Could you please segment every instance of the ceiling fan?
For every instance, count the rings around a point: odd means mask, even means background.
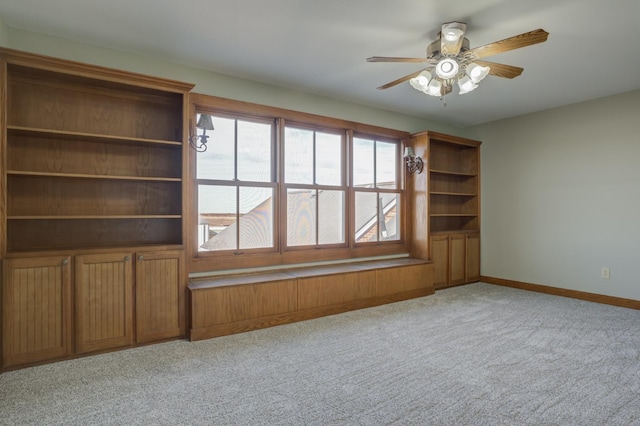
[[[427,67],[376,88],[385,89],[395,86],[408,80],[413,88],[431,96],[442,97],[453,91],[453,87],[457,82],[459,89],[459,94],[465,94],[477,88],[479,82],[489,74],[510,79],[519,76],[524,68],[479,60],[479,59],[546,41],[549,33],[542,29],[538,29],[471,49],[469,47],[469,41],[465,36],[468,24],[460,22],[443,23],[437,39],[427,47],[426,58],[384,57],[376,56],[367,58],[367,62],[402,62],[427,63]]]

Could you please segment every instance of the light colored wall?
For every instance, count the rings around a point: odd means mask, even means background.
[[[640,263],[640,235],[638,223],[640,216],[640,110],[640,91],[464,129],[457,128],[426,120],[301,92],[239,79],[156,59],[55,38],[7,27],[0,19],[0,46],[131,71],[196,83],[197,92],[413,132],[430,130],[483,140],[482,151],[482,275],[640,300],[640,276],[634,267]],[[611,267],[611,279],[607,281],[599,278],[601,266]]]
[[[9,28],[5,25],[3,20],[1,16],[0,17],[0,46],[7,47],[9,46]]]
[[[628,93],[473,127],[474,136],[483,141],[481,152],[482,170],[482,275],[626,298],[640,300],[640,90]],[[610,267],[611,279],[605,280],[600,278],[600,267]]]
[[[196,84],[194,92],[326,116],[410,132],[417,132],[429,129],[435,131],[462,136],[466,130],[415,117],[409,116],[303,92],[241,79],[193,68],[170,62],[134,54],[92,46],[76,42],[12,28],[5,27],[8,33],[6,46],[14,49],[118,69],[188,82]],[[3,41],[0,22],[0,46]]]

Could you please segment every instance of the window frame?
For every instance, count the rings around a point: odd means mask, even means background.
[[[401,214],[398,218],[400,236],[398,240],[355,243],[354,226],[354,189],[352,185],[352,146],[354,137],[371,137],[376,140],[396,143],[396,152],[401,153],[405,142],[411,136],[408,132],[328,117],[195,93],[190,93],[189,109],[184,118],[190,129],[194,129],[196,113],[205,113],[239,120],[246,119],[253,121],[274,121],[274,130],[272,152],[272,171],[276,177],[273,208],[274,222],[273,234],[275,242],[274,248],[218,251],[198,251],[198,186],[196,174],[196,153],[186,141],[183,147],[185,167],[188,178],[183,184],[186,216],[184,225],[186,250],[189,270],[195,273],[245,269],[302,264],[312,262],[341,260],[393,255],[406,255],[409,251],[408,225],[406,216],[408,199],[405,195],[405,169],[403,160],[397,154],[397,191],[401,193]],[[312,186],[334,190],[346,186],[345,201],[345,243],[286,247],[286,185],[284,181],[284,136],[285,126],[342,135],[343,167],[342,186]],[[216,134],[214,129],[210,134],[209,149],[215,149]]]
[[[350,171],[350,181],[349,190],[352,194],[350,198],[352,201],[351,209],[355,213],[349,218],[352,219],[351,229],[353,230],[350,235],[352,244],[357,246],[395,244],[399,241],[403,241],[406,237],[406,221],[404,212],[406,208],[405,197],[405,187],[402,177],[402,173],[404,170],[404,163],[401,156],[403,145],[401,140],[397,142],[390,138],[372,134],[358,133],[354,133],[350,141],[350,156],[352,165],[355,158],[353,151],[354,145],[353,141],[357,138],[374,141],[373,166],[374,187],[369,188],[365,187],[355,186],[354,181],[354,166]],[[377,194],[384,193],[397,194],[400,198],[400,211],[397,217],[400,222],[398,226],[400,235],[398,239],[394,240],[379,240],[380,229],[377,230],[377,240],[360,242],[356,240],[356,193],[372,193]],[[392,189],[378,187],[377,176],[377,142],[396,144],[395,151],[396,167],[395,178],[396,188]],[[376,204],[376,214],[380,213],[380,197],[378,194]],[[381,222],[379,216],[376,221],[378,227]]]
[[[280,153],[280,168],[279,181],[281,202],[279,206],[282,210],[280,233],[282,251],[294,251],[316,249],[339,248],[345,248],[349,246],[349,217],[348,170],[347,152],[349,143],[347,132],[343,129],[337,129],[305,123],[300,123],[282,119],[282,127]],[[319,206],[316,201],[316,244],[291,246],[288,245],[288,189],[304,189],[320,191],[325,190],[340,190],[344,192],[344,200],[343,207],[344,216],[343,243],[318,244],[319,230],[319,217],[318,212]],[[341,136],[341,186],[330,185],[295,183],[287,183],[285,177],[286,172],[285,168],[286,146],[285,134],[288,127],[314,132],[314,147],[316,147],[315,136],[317,132]],[[314,149],[313,157],[313,181],[317,177],[316,168],[317,164],[316,150]]]
[[[278,190],[278,173],[276,169],[277,159],[277,148],[276,137],[278,130],[278,123],[275,119],[253,116],[244,114],[238,115],[222,112],[201,111],[197,109],[196,114],[205,113],[218,117],[234,120],[234,175],[231,180],[198,178],[197,169],[197,155],[196,155],[193,175],[195,180],[194,207],[197,216],[199,216],[199,190],[201,186],[210,186],[235,188],[236,196],[236,248],[224,250],[201,250],[196,246],[196,250],[199,255],[204,255],[211,253],[222,256],[230,254],[237,255],[244,254],[245,250],[255,253],[269,253],[278,251],[278,209],[279,205]],[[240,248],[240,202],[240,188],[272,188],[272,246],[244,249]],[[270,168],[270,181],[246,181],[238,179],[238,121],[242,121],[266,124],[271,125]],[[201,224],[198,217],[198,229]]]

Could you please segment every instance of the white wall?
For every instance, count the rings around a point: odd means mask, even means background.
[[[350,103],[322,96],[246,80],[193,68],[146,56],[92,46],[80,43],[3,26],[0,20],[0,45],[14,49],[66,59],[177,80],[196,84],[194,92],[320,115],[410,132],[418,132],[426,129],[463,136],[464,130],[439,123],[375,108]],[[2,35],[2,28],[7,33],[5,41]]]
[[[640,90],[628,93],[478,126],[472,128],[476,138],[482,140],[482,274],[488,276],[640,300]],[[600,278],[600,267],[610,267],[611,279],[605,280]]]
[[[2,19],[2,17],[0,17],[0,46],[8,47],[9,45],[9,29],[4,23]]]

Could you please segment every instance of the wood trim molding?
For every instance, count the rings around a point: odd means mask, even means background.
[[[302,112],[276,107],[219,97],[194,92],[190,92],[189,97],[190,101],[198,111],[224,112],[229,112],[233,114],[239,114],[258,115],[263,117],[280,118],[296,123],[312,123],[318,126],[324,126],[335,129],[350,129],[359,134],[371,134],[396,139],[407,139],[410,135],[408,132],[367,124],[309,113]]]
[[[577,299],[627,308],[640,310],[640,301],[636,300],[598,294],[543,285],[527,283],[505,279],[485,276],[481,276],[481,281],[486,283],[521,289],[524,290]]]
[[[64,73],[94,79],[99,79],[119,83],[129,84],[179,93],[184,93],[188,92],[194,88],[195,84],[138,73],[121,70],[69,60],[52,57],[8,48],[0,47],[0,56],[4,57],[8,63],[23,66],[32,67],[37,66],[38,69]]]

